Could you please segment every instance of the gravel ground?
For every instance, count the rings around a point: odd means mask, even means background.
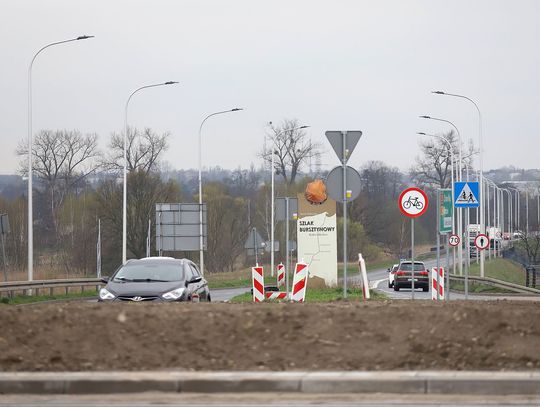
[[[210,303],[146,304],[54,303],[20,307],[0,306],[0,371],[157,370],[389,370],[430,369],[485,370],[531,370],[540,368],[540,323],[540,313],[537,303],[502,301],[437,304],[430,301],[374,301],[369,303],[337,302],[322,304],[214,304]]]

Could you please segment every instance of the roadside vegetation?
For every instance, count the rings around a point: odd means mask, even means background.
[[[525,277],[523,268],[520,264],[510,260],[501,258],[497,258],[490,260],[486,259],[485,266],[485,276],[496,279],[520,285],[524,285],[525,281]],[[511,293],[512,291],[473,282],[469,282],[469,291],[475,293]],[[468,274],[471,276],[480,276],[480,271],[479,264],[472,263]],[[452,282],[450,286],[452,290],[460,291],[464,291],[464,284],[455,282]]]
[[[12,297],[2,297],[0,300],[0,305],[14,305],[27,304],[47,301],[64,300],[72,300],[89,298],[96,298],[97,294],[95,290],[88,290],[88,291],[73,293],[64,294],[42,295],[35,295],[31,296],[23,295],[16,295]]]
[[[356,288],[348,289],[348,294],[347,299],[343,299],[343,288],[311,289],[308,286],[306,296],[306,303],[311,302],[320,302],[343,301],[363,301],[363,297],[361,288]],[[248,292],[232,298],[229,302],[240,303],[253,302],[252,294]],[[385,300],[390,298],[387,295],[381,292],[373,290],[370,290],[370,301],[377,300]]]

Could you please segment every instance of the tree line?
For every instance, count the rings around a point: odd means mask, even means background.
[[[111,134],[105,153],[98,149],[97,134],[83,134],[75,130],[43,130],[35,136],[33,151],[33,174],[36,179],[34,194],[34,228],[36,273],[43,269],[43,276],[49,278],[74,275],[95,275],[97,226],[101,220],[103,274],[109,274],[121,264],[122,216],[123,134]],[[203,171],[203,200],[208,206],[208,244],[205,262],[208,272],[225,272],[249,264],[253,260],[246,257],[244,244],[250,229],[255,226],[266,240],[270,235],[270,154],[275,153],[276,196],[297,196],[314,177],[325,178],[326,173],[318,168],[313,172],[312,160],[318,161],[322,146],[311,143],[303,129],[287,131],[298,126],[298,120],[285,120],[267,128],[268,141],[260,153],[261,165],[247,169],[225,170],[216,167]],[[370,161],[358,168],[362,181],[362,193],[349,207],[349,258],[355,259],[359,251],[369,260],[403,256],[409,248],[409,225],[397,209],[397,199],[402,190],[413,183],[428,189],[432,198],[436,188],[450,186],[450,167],[446,147],[435,140],[421,146],[422,152],[413,168],[407,174],[384,162]],[[184,170],[171,170],[163,160],[163,154],[168,148],[169,133],[159,134],[148,128],[142,130],[130,128],[128,132],[127,166],[128,174],[127,242],[128,258],[140,258],[146,256],[146,241],[149,220],[151,219],[152,255],[155,255],[155,203],[198,202],[196,173]],[[7,256],[11,270],[24,270],[26,266],[27,233],[26,226],[27,196],[21,195],[13,199],[0,198],[0,211],[10,214],[11,232],[7,237]],[[435,210],[433,205],[427,215],[420,219],[416,231],[417,241],[428,241],[433,237],[435,225]],[[21,173],[25,176],[27,149],[22,141],[17,151],[21,158]],[[284,225],[278,222],[276,228],[276,238],[284,242]],[[196,260],[199,253],[163,253]],[[457,149],[457,139],[449,134],[453,148]],[[284,243],[279,254],[284,257]],[[296,228],[291,227],[293,240]],[[342,224],[342,218],[338,220],[338,229]],[[338,205],[338,219],[342,206]]]

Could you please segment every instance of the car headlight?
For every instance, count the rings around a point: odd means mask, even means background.
[[[115,298],[115,295],[108,291],[107,289],[103,288],[99,291],[99,295],[100,299],[105,300],[110,300]]]
[[[171,300],[175,300],[181,297],[185,290],[185,288],[179,288],[174,290],[173,290],[166,293],[161,296],[165,299]]]

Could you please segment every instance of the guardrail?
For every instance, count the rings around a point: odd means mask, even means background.
[[[105,284],[100,279],[96,278],[78,278],[74,279],[63,279],[45,280],[23,281],[0,282],[0,296],[6,293],[11,297],[13,296],[15,292],[22,292],[28,295],[31,290],[35,295],[39,295],[40,290],[49,290],[49,295],[53,295],[55,289],[64,288],[67,295],[71,287],[81,287],[81,292],[85,292],[85,287],[95,287],[96,291],[98,291],[100,286]]]
[[[469,276],[468,279],[469,282],[475,282],[490,286],[491,286],[523,294],[540,294],[540,290],[533,288],[520,285],[496,279],[487,277]],[[453,281],[464,282],[466,277],[462,276],[456,275],[450,274],[449,279]]]

